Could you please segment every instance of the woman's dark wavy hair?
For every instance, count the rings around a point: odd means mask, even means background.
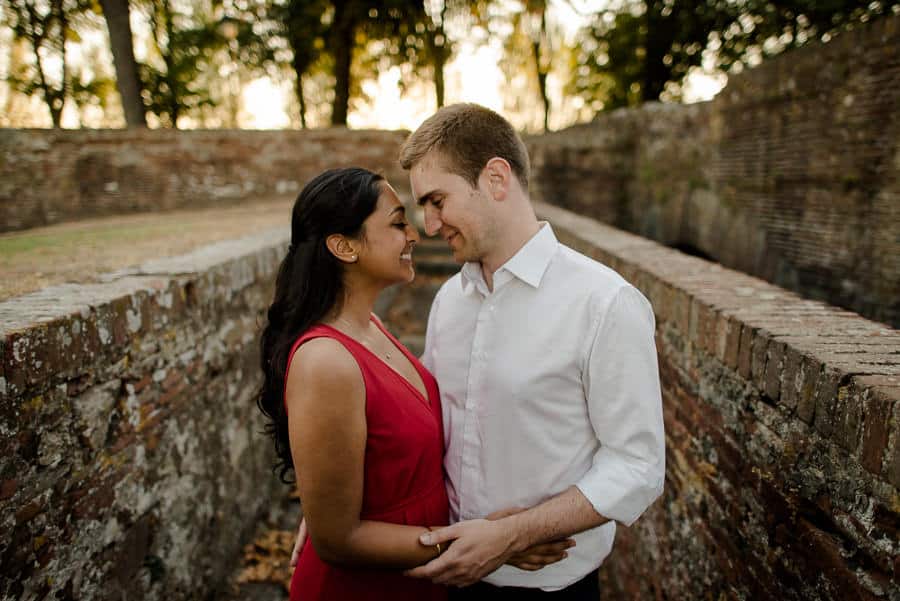
[[[325,171],[310,181],[300,193],[293,207],[291,223],[291,244],[277,274],[274,299],[267,313],[268,321],[261,335],[261,365],[264,381],[257,400],[258,407],[267,417],[266,431],[274,440],[277,457],[275,468],[281,480],[289,484],[293,465],[289,443],[287,414],[285,409],[284,390],[289,352],[297,338],[314,324],[322,320],[344,297],[343,264],[326,248],[326,238],[334,233],[356,238],[363,234],[363,223],[374,211],[381,188],[382,176],[361,168],[345,168]]]

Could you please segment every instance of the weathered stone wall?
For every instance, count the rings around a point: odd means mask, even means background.
[[[630,529],[621,528],[611,558],[601,569],[606,599],[657,599],[900,600],[900,332],[841,309],[811,301],[757,279],[549,205],[541,205],[538,214],[552,222],[559,240],[610,266],[643,291],[655,308],[667,443],[666,487],[663,497]]]
[[[0,303],[0,592],[2,599],[201,599],[221,585],[278,484],[271,471],[273,456],[254,397],[260,382],[256,339],[271,295],[275,269],[287,245],[288,231],[281,231],[214,245],[183,257],[153,261],[127,275],[89,286],[63,285]]]
[[[641,108],[600,115],[594,123],[529,140],[535,176],[534,196],[670,245],[706,255],[730,267],[752,274],[807,296],[848,308],[873,319],[900,326],[900,15],[837,36],[827,44],[811,44],[730,78],[727,87],[711,102],[689,106],[649,104]]]
[[[329,167],[362,166],[384,173],[395,185],[406,186],[407,178],[396,161],[405,132],[353,131],[336,128],[325,130],[288,131],[60,130],[0,130],[0,232],[16,230],[95,216],[234,203],[271,196],[295,197],[307,180]]]

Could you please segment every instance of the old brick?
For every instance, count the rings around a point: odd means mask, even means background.
[[[702,347],[707,354],[713,357],[716,356],[717,346],[717,325],[718,317],[716,311],[705,303],[698,304],[699,312],[699,324],[702,343]]]
[[[888,445],[892,411],[897,399],[893,398],[878,386],[878,377],[856,376],[853,381],[853,386],[862,408],[862,416],[860,454],[860,462],[868,471],[876,475],[881,475],[884,456]]]
[[[893,403],[893,416],[890,423],[891,431],[885,457],[884,474],[888,481],[896,488],[900,488],[900,402]]]
[[[676,288],[673,292],[673,319],[676,327],[686,336],[688,336],[690,329],[691,298],[687,292],[681,289]],[[694,341],[689,336],[688,340]]]
[[[741,329],[738,356],[738,372],[742,378],[749,379],[751,374],[752,345],[754,338],[754,329],[746,325],[742,325]]]
[[[864,405],[858,389],[852,385],[840,385],[837,390],[835,404],[835,413],[833,423],[834,430],[832,437],[839,445],[854,455],[860,443],[860,434],[863,417]]]
[[[837,408],[838,394],[842,373],[826,365],[819,377],[815,394],[815,420],[814,424],[817,431],[824,436],[831,436],[834,428]]]
[[[767,346],[766,355],[765,382],[765,394],[774,401],[779,401],[781,392],[781,380],[783,376],[785,346],[782,342],[772,339]]]
[[[15,493],[18,487],[18,481],[15,479],[9,479],[0,481],[0,500],[5,500],[11,498]]]
[[[800,368],[802,360],[802,354],[796,349],[789,345],[785,345],[782,371],[782,376],[780,385],[781,393],[780,400],[781,404],[789,409],[796,408],[799,397],[799,393],[802,382],[800,375]]]
[[[804,422],[812,424],[816,409],[816,394],[822,369],[822,365],[812,357],[808,356],[803,356],[800,363],[799,375],[800,387],[798,392],[797,405],[797,414]]]
[[[31,501],[15,512],[15,519],[17,524],[22,524],[30,521],[44,510],[44,504],[38,499],[36,499]]]
[[[767,349],[771,339],[770,335],[767,331],[757,330],[754,334],[751,345],[751,371],[750,376],[754,385],[759,391],[764,392],[766,384],[766,367]]]
[[[691,341],[692,345],[699,350],[704,349],[703,332],[700,301],[693,297],[688,298],[689,307],[689,311],[687,335],[687,339]]]
[[[742,327],[741,323],[733,317],[726,317],[721,313],[719,323],[721,328],[724,332],[725,341],[723,354],[721,357],[724,363],[729,367],[733,369],[737,369],[739,360],[739,352]],[[720,338],[723,336],[720,332]]]

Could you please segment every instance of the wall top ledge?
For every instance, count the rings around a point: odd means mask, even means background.
[[[5,338],[12,334],[71,316],[88,317],[92,309],[106,305],[141,292],[153,293],[167,289],[173,278],[200,274],[237,259],[252,256],[261,251],[287,244],[290,238],[290,229],[280,227],[249,236],[219,242],[202,247],[183,255],[149,260],[138,266],[100,275],[97,282],[84,284],[68,283],[48,287],[25,295],[0,302],[0,338]],[[242,282],[233,282],[239,286]]]

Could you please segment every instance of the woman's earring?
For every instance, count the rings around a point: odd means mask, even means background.
[[[358,258],[357,255],[352,255],[351,258],[352,262],[356,262]]]

